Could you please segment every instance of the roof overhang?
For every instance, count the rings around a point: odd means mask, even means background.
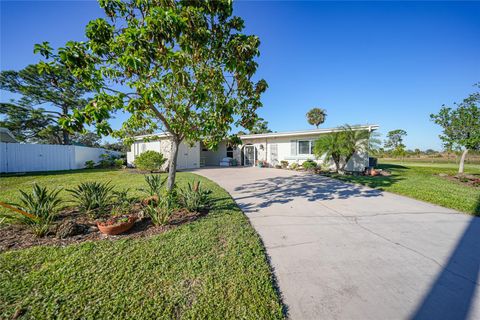
[[[309,130],[296,131],[282,132],[276,132],[261,134],[252,134],[242,135],[238,137],[243,140],[252,139],[277,138],[282,137],[305,136],[310,136],[315,135],[326,134],[334,132],[339,132],[345,130],[341,127],[334,128],[330,128]],[[377,125],[359,125],[350,127],[354,130],[367,130],[371,132],[378,129],[380,127]]]
[[[328,133],[344,131],[344,128],[340,127],[333,128],[318,129],[297,131],[280,132],[276,132],[261,134],[252,134],[242,135],[238,137],[243,140],[256,139],[274,138],[302,136],[313,136],[323,134],[328,134]],[[163,132],[163,133],[135,136],[134,139],[136,141],[148,140],[153,139],[151,140],[155,141],[157,137],[159,139],[167,138],[171,136],[171,134],[167,132]],[[354,130],[367,130],[371,132],[379,129],[379,125],[375,125],[362,125],[350,126]]]

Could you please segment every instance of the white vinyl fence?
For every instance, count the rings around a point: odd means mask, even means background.
[[[0,173],[7,173],[45,171],[69,170],[85,168],[85,161],[92,160],[97,163],[101,160],[99,155],[107,153],[120,157],[121,153],[100,148],[94,148],[77,146],[63,145],[31,144],[9,143],[0,143]]]

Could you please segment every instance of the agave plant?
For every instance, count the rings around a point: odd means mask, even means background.
[[[144,211],[151,219],[154,225],[166,225],[170,219],[171,216],[176,208],[178,207],[177,204],[176,193],[172,192],[165,191],[161,197],[160,197],[158,202],[154,202],[147,205]]]
[[[139,190],[144,192],[149,196],[160,196],[161,193],[166,181],[166,177],[164,180],[160,175],[151,174],[153,175],[145,175],[145,181],[147,185],[147,188],[142,188]]]
[[[202,188],[200,181],[194,181],[193,183],[189,183],[186,187],[179,190],[179,198],[181,205],[190,211],[194,212],[195,211],[199,211],[206,208],[209,204],[210,200],[210,196],[211,190],[206,189]]]
[[[3,204],[1,205],[13,211],[15,214],[2,214],[2,220],[8,220],[28,226],[37,236],[43,236],[47,234],[54,219],[61,207],[61,199],[59,199],[58,195],[61,190],[53,190],[49,191],[47,187],[42,187],[35,183],[32,188],[32,192],[28,193],[19,189],[20,195],[18,203]]]
[[[110,181],[102,183],[100,182],[86,182],[79,184],[76,188],[66,190],[71,193],[75,201],[78,205],[81,210],[88,215],[93,218],[97,218],[106,212],[107,207],[111,205],[114,199],[113,188],[114,187],[110,185]]]

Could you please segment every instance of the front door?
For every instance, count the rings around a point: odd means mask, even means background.
[[[244,166],[254,166],[255,164],[255,148],[253,145],[249,145],[244,147]]]

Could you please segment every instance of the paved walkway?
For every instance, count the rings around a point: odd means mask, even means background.
[[[480,290],[479,279],[480,257],[480,219],[437,206],[396,195],[353,185],[322,177],[276,169],[244,168],[207,168],[194,171],[216,182],[227,190],[246,214],[264,242],[290,317],[298,319],[480,319]]]

